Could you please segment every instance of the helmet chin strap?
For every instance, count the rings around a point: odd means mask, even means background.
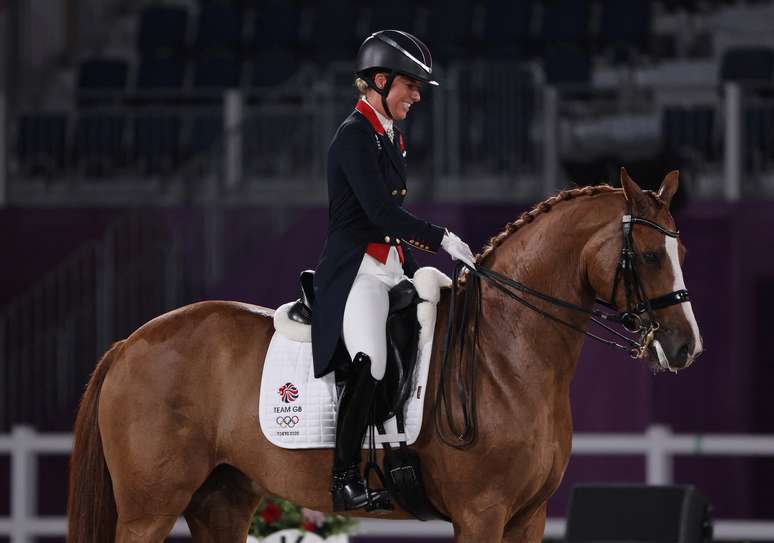
[[[390,110],[386,99],[396,76],[396,72],[392,71],[387,77],[387,81],[382,89],[378,88],[372,76],[367,78],[366,81],[371,89],[372,89],[380,95],[382,106],[387,117],[394,120]]]

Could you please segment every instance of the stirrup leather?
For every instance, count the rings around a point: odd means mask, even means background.
[[[371,364],[370,358],[365,353],[358,353],[353,362],[353,372],[344,389],[339,400],[331,491],[334,511],[344,511],[365,508],[369,511],[380,511],[393,510],[388,491],[383,489],[373,490],[368,488],[367,480],[360,473],[361,446],[371,417],[371,406],[375,388],[378,381],[372,377],[370,368]]]

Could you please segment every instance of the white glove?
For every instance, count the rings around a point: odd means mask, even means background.
[[[460,260],[470,268],[475,269],[474,259],[475,259],[468,245],[457,236],[447,230],[442,240],[441,245],[444,250],[450,255],[453,260]]]

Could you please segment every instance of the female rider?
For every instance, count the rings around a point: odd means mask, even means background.
[[[319,377],[333,370],[341,356],[351,360],[352,371],[339,400],[331,492],[335,511],[358,509],[385,498],[381,490],[370,495],[360,471],[361,445],[368,423],[370,407],[375,387],[384,375],[387,358],[385,333],[389,306],[388,290],[407,276],[412,277],[417,268],[408,246],[435,253],[441,246],[452,257],[472,267],[474,258],[467,244],[445,229],[415,217],[401,207],[407,192],[404,139],[393,122],[405,119],[411,107],[420,100],[423,83],[438,85],[431,79],[432,61],[428,47],[414,36],[402,31],[387,30],[374,33],[363,42],[357,56],[356,85],[361,95],[354,110],[337,129],[329,149],[327,171],[329,203],[329,223],[326,240],[314,278],[315,295],[312,328],[315,375]]]

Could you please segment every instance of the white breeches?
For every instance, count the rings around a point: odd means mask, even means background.
[[[365,254],[348,296],[344,310],[342,334],[344,343],[352,360],[360,351],[369,356],[371,360],[371,372],[374,379],[381,380],[385,374],[387,358],[386,339],[386,325],[389,308],[389,290],[405,278],[404,272],[395,247],[390,247],[387,262],[383,264],[369,255]]]

